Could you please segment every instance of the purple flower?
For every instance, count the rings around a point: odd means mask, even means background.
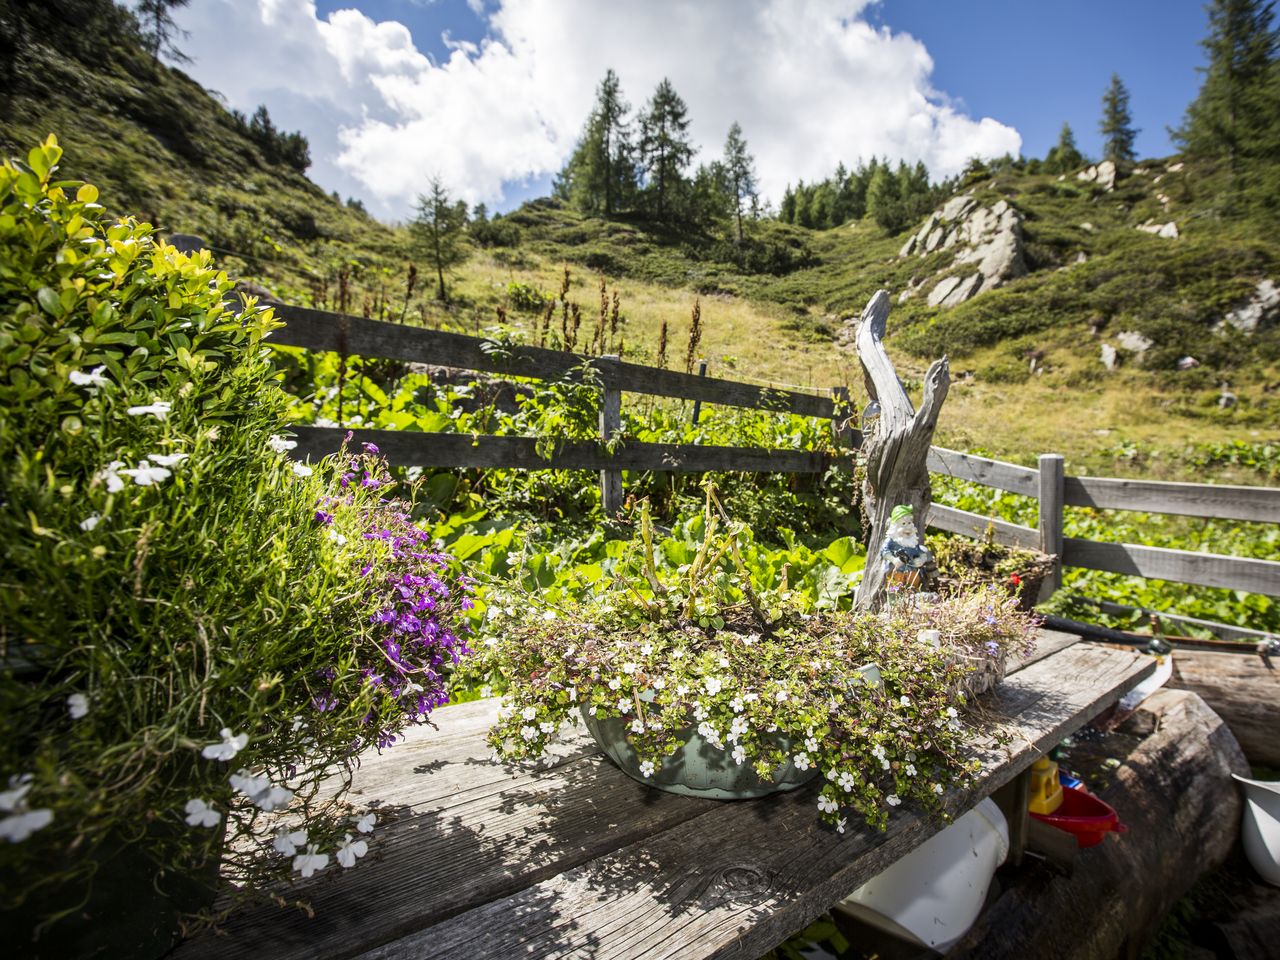
[[[365,441],[362,445],[365,452],[372,455],[378,455],[380,451],[376,445]]]
[[[314,519],[322,525],[327,525],[331,523],[333,519],[333,514],[317,509],[314,515]]]

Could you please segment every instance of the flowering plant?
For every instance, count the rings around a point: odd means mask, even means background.
[[[508,685],[503,709],[489,739],[500,755],[512,759],[540,756],[563,724],[582,711],[594,719],[622,719],[644,777],[651,779],[694,732],[737,765],[749,764],[763,781],[781,769],[817,771],[824,780],[817,803],[822,818],[843,833],[851,810],[876,827],[885,826],[889,809],[905,801],[936,809],[945,790],[975,772],[961,752],[967,729],[962,711],[971,696],[1000,678],[1005,657],[1029,644],[1037,623],[998,591],[983,589],[947,598],[900,599],[878,613],[817,609],[785,583],[755,583],[740,559],[749,531],[724,517],[709,488],[701,546],[691,564],[665,564],[666,543],[655,544],[646,504],[641,505],[638,537],[626,547],[610,587],[579,601],[566,601],[529,616],[530,597],[490,596],[485,640],[475,664],[500,676]]]
[[[96,922],[94,893],[109,891],[122,850],[146,862],[147,891],[170,897],[173,877],[202,870],[245,891],[357,861],[377,816],[349,808],[342,796],[361,749],[383,749],[445,700],[445,675],[467,650],[458,625],[470,592],[391,492],[386,466],[371,447],[307,466],[284,456],[296,443],[281,435],[287,402],[263,340],[277,325],[268,309],[228,310],[233,284],[202,255],[188,257],[155,240],[146,224],[105,221],[93,187],[54,181],[59,149],[51,137],[21,164],[0,166],[0,459],[0,907],[54,927],[71,910]]]

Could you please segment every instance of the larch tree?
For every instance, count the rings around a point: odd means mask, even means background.
[[[1137,129],[1133,127],[1129,107],[1129,93],[1118,75],[1113,72],[1109,86],[1102,98],[1103,113],[1099,128],[1103,138],[1103,158],[1118,164],[1132,164],[1136,158],[1134,147]]]
[[[437,300],[448,303],[445,279],[445,270],[465,260],[468,254],[463,235],[467,220],[467,207],[464,201],[453,202],[439,177],[432,177],[428,194],[419,194],[417,202],[417,216],[410,226],[415,252],[426,259],[434,266],[438,278]]]
[[[609,68],[597,91],[597,98],[581,138],[561,175],[563,193],[582,212],[610,217],[619,211],[629,199],[635,188],[635,167],[627,117],[630,107],[623,98],[617,74]]]
[[[142,38],[154,61],[158,64],[162,53],[177,62],[189,62],[189,58],[177,47],[177,40],[186,37],[186,32],[180,29],[172,18],[171,11],[188,5],[191,0],[139,0],[136,10],[137,18],[143,26]]]
[[[688,136],[689,121],[685,103],[665,77],[655,91],[640,120],[639,151],[646,178],[646,191],[650,199],[655,217],[661,221],[669,218],[685,185],[685,173],[692,160],[694,152]]]
[[[743,240],[742,214],[744,201],[751,201],[755,199],[757,186],[754,159],[749,152],[739,124],[735,121],[729,129],[724,148],[723,169],[726,182],[734,208],[737,241],[740,245]]]

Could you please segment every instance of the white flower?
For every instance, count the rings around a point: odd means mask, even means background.
[[[345,869],[354,866],[357,859],[366,855],[368,851],[368,843],[363,840],[354,840],[350,834],[346,834],[343,841],[336,850],[336,857],[341,866]]]
[[[785,689],[780,689],[776,691],[774,699],[778,702],[784,702],[789,698],[787,693]]]
[[[248,744],[248,734],[233,735],[231,729],[223,727],[220,731],[222,741],[207,745],[202,750],[203,758],[223,761],[232,759]]]
[[[143,486],[156,485],[170,477],[173,473],[166,468],[158,466],[152,466],[147,459],[139,460],[137,467],[132,469],[119,469],[119,473],[133,478],[136,485]]]
[[[21,842],[35,832],[47,826],[53,820],[53,812],[48,809],[38,809],[31,811],[13,814],[0,819],[0,838],[12,843]]]
[[[376,822],[376,816],[372,811],[355,821],[356,830],[360,833],[368,834],[372,832]]]
[[[947,716],[952,719],[956,719],[958,716],[957,710],[953,707],[948,707],[946,711]]]
[[[110,463],[97,472],[94,478],[95,481],[100,480],[105,481],[108,492],[112,493],[118,492],[124,488],[124,481],[119,477],[118,472],[125,464],[117,460]]]
[[[527,741],[533,741],[537,736],[537,730],[534,726],[526,724],[520,728],[520,733],[522,738]]]
[[[808,752],[815,753],[818,751],[819,747],[818,741],[814,737],[810,736],[805,739],[805,747]]]
[[[829,797],[825,794],[821,794],[818,800],[818,808],[823,813],[834,813],[839,809],[839,805],[834,799]]]
[[[847,818],[841,818],[837,821],[836,828],[838,833],[843,834],[845,831],[847,824]]]
[[[555,733],[556,728],[555,724],[547,721],[539,722],[539,729],[541,733],[548,735]]]
[[[320,428],[335,428],[340,425],[334,419],[319,417],[314,421],[313,425]]]
[[[934,784],[933,792],[938,795],[942,795],[944,791],[942,784]]]
[[[192,797],[185,805],[186,815],[185,820],[189,825],[210,828],[216,827],[221,821],[221,814],[206,800]]]
[[[101,520],[101,515],[95,512],[85,519],[80,522],[79,526],[82,531],[91,532],[98,525]]]
[[[521,710],[522,720],[531,721],[535,719],[537,714],[536,708],[532,706],[527,706]]]
[[[641,651],[640,651],[643,656],[648,656],[652,654],[653,650],[653,645],[649,642],[645,642],[641,647]]]
[[[638,718],[633,720],[630,726],[631,732],[635,734],[643,734],[645,730],[645,723],[640,719]]]
[[[275,453],[283,453],[297,448],[297,441],[288,439],[279,435],[273,435],[268,438],[267,444]]]
[[[31,787],[32,774],[25,774],[21,777],[12,777],[9,783],[10,789],[0,792],[0,812],[11,813],[25,806],[25,798]]]
[[[299,477],[307,477],[313,474],[313,468],[303,463],[294,461],[291,468],[294,474]]]
[[[749,724],[745,718],[741,717],[735,717],[730,725],[729,740],[736,740],[749,731]]]
[[[72,720],[79,720],[88,714],[89,710],[89,703],[87,697],[82,693],[76,693],[69,696],[66,701],[69,714]]]
[[[753,646],[760,638],[759,634],[752,633],[742,637],[742,643],[747,646]]]
[[[737,765],[742,765],[746,758],[745,749],[741,744],[736,744],[732,752],[732,758]]]
[[[941,641],[941,631],[934,629],[921,629],[917,635],[917,641],[922,644],[927,645],[935,649],[940,647]]]
[[[291,857],[295,855],[298,849],[303,848],[307,843],[308,835],[306,830],[290,831],[287,826],[282,826],[277,831],[273,840],[274,849],[286,857]]]
[[[872,756],[882,761],[885,759],[886,755],[885,749],[882,744],[876,744],[870,752]]]
[[[556,618],[556,612],[549,610],[545,610],[542,616],[542,619],[547,622],[554,621]]]
[[[293,797],[293,793],[286,788],[272,785],[268,777],[264,775],[252,775],[243,769],[229,777],[230,784],[238,791],[249,798],[260,809],[269,812],[286,807]]]
[[[631,675],[636,672],[637,666],[634,662],[624,662],[621,667],[622,671],[626,674]]]
[[[626,713],[630,711],[632,704],[627,698],[620,698],[617,705],[617,708],[620,713]]]
[[[886,797],[886,801],[891,807],[895,807],[901,803],[901,799],[895,794],[891,794]]]
[[[700,721],[705,719],[708,713],[708,711],[704,704],[699,701],[695,701],[693,708],[694,718]]]
[[[837,784],[844,792],[850,792],[855,785],[856,781],[852,774],[848,770],[840,773]]]
[[[162,467],[170,467],[175,465],[188,458],[190,454],[182,453],[174,454],[153,454],[148,457],[149,460],[154,462]]]
[[[808,755],[804,753],[800,753],[793,756],[793,761],[796,768],[802,772],[808,770],[811,764]]]
[[[134,406],[127,408],[127,414],[131,416],[136,416],[151,415],[162,421],[166,420],[167,416],[171,410],[172,404],[168,401],[156,401],[149,405]]]
[[[759,698],[757,693],[753,692],[748,692],[743,695],[743,700],[747,703],[756,702]]]
[[[725,657],[721,656],[718,661],[720,667],[725,669],[729,668],[730,664],[729,660]]]
[[[95,389],[107,386],[111,381],[102,372],[106,369],[105,365],[100,365],[87,373],[80,371],[71,371],[68,376],[69,380],[73,385],[82,386],[88,386]]]
[[[609,680],[608,686],[611,691],[616,691],[620,689],[621,683],[620,678],[614,677]]]
[[[907,763],[904,769],[904,771],[908,777],[913,777],[917,775],[917,770],[913,763]]]
[[[745,704],[741,697],[735,697],[730,704],[732,710],[736,713],[740,713],[744,710]]]
[[[687,684],[682,683],[676,686],[676,695],[679,697],[683,697],[687,695],[690,689]]]
[[[309,878],[316,872],[324,869],[328,866],[329,858],[327,854],[318,854],[316,845],[312,844],[306,848],[306,852],[295,857],[293,863],[293,869],[299,872],[303,878]]]
[[[709,677],[704,679],[704,686],[707,694],[714,696],[721,691],[723,684],[722,680],[717,677]]]
[[[650,760],[645,760],[640,763],[640,771],[643,777],[648,778],[652,777],[655,770],[654,762]]]
[[[493,693],[492,687],[487,684],[480,688],[480,696],[485,699],[492,697]]]
[[[652,685],[655,690],[661,690],[665,688],[666,682],[664,678],[659,677],[652,681]]]
[[[328,530],[328,538],[334,542],[339,546],[345,545],[347,541],[346,537],[331,527]]]
[[[911,701],[909,697],[904,694],[899,701],[900,705],[905,707],[911,705]]]

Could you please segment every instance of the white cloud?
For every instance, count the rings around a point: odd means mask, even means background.
[[[193,33],[186,50],[197,59],[191,72],[244,110],[265,101],[280,127],[301,128],[312,140],[313,176],[327,187],[358,195],[383,216],[404,216],[432,173],[468,201],[501,201],[504,185],[557,171],[571,151],[605,70],[613,66],[633,107],[639,107],[665,75],[689,104],[692,137],[708,156],[717,156],[730,123],[740,121],[756,160],[764,194],[777,198],[787,180],[824,178],[837,165],[877,155],[924,161],[936,176],[956,173],[970,156],[1017,153],[1022,139],[1015,130],[992,119],[967,117],[930,86],[932,61],[925,47],[911,36],[874,28],[859,17],[869,0],[683,0],[600,3],[595,0],[470,0],[488,23],[488,37],[478,44],[444,41],[449,56],[436,62],[418,50],[407,27],[393,21],[379,22],[352,8],[319,19],[313,0],[206,0],[181,13],[181,25]]]

